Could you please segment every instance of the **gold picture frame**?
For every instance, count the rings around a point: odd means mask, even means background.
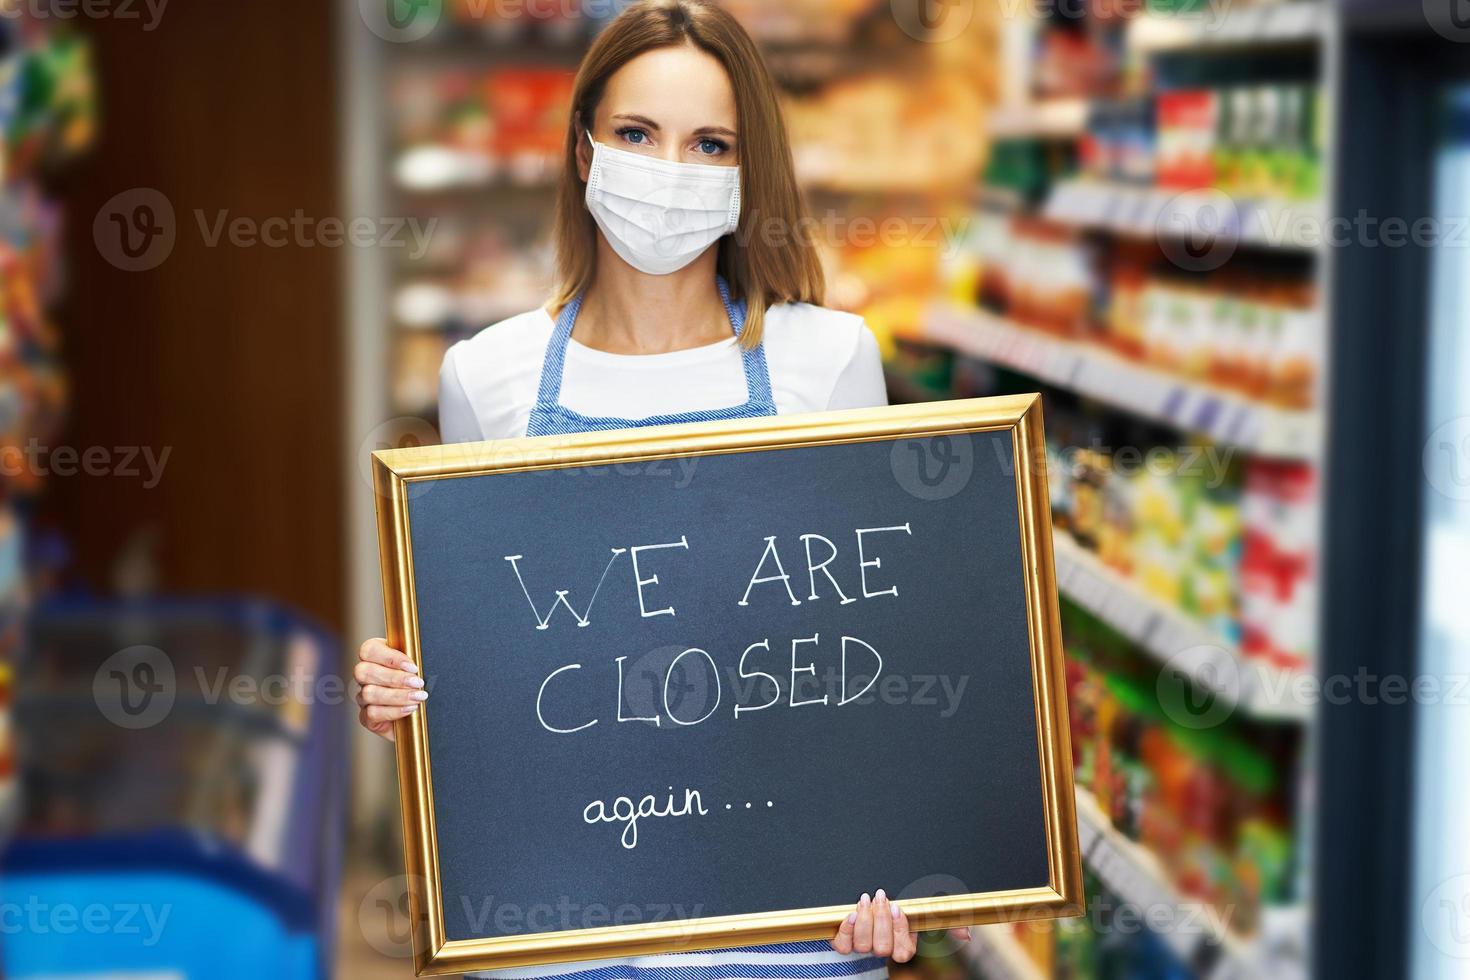
[[[458,477],[885,440],[914,439],[1003,430],[1011,431],[1049,872],[1048,886],[959,896],[907,899],[902,903],[912,925],[922,930],[1079,914],[1083,900],[1040,396],[1031,394],[799,415],[675,425],[374,452],[373,468],[387,641],[425,670],[420,649],[408,503],[417,483]],[[415,972],[420,975],[515,967],[558,960],[578,960],[818,939],[832,936],[852,905],[632,924],[454,941],[446,940],[437,848],[426,707],[396,723],[396,745]]]

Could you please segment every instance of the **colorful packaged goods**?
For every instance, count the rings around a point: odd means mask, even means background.
[[[1138,666],[1124,643],[1090,620],[1069,616],[1067,620],[1069,668],[1067,673],[1077,783],[1090,791],[1116,830],[1154,852],[1179,893],[1211,905],[1231,931],[1245,938],[1257,932],[1263,907],[1291,903],[1295,860],[1288,816],[1293,808],[1296,748],[1289,734],[1272,730],[1263,733],[1222,726],[1200,730],[1175,723],[1158,701],[1150,668]]]
[[[1154,444],[1146,430],[1101,431],[1060,407],[1051,407],[1048,455],[1054,527],[1154,598],[1191,616],[1222,642],[1280,669],[1301,670],[1310,668],[1316,611],[1315,552],[1317,503],[1314,470],[1308,464],[1260,459],[1202,442],[1171,448]]]

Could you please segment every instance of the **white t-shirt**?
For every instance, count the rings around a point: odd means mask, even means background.
[[[659,415],[736,406],[748,400],[740,351],[732,334],[730,339],[695,348],[654,355],[620,355],[596,350],[569,339],[559,402],[581,415],[635,420]],[[503,320],[450,347],[440,372],[440,437],[448,443],[524,436],[537,395],[542,367],[554,322],[543,308]],[[878,345],[860,317],[803,303],[774,305],[767,310],[763,343],[775,402],[779,414],[885,405],[887,401]]]

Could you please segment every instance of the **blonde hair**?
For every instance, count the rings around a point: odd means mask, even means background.
[[[810,237],[810,221],[796,181],[788,138],[770,75],[752,39],[728,13],[706,0],[643,0],[626,9],[599,34],[582,61],[575,80],[555,217],[557,281],[551,305],[555,314],[590,285],[596,267],[596,225],[584,204],[585,186],[577,166],[578,127],[590,125],[608,79],[631,59],[650,50],[690,43],[722,62],[731,82],[737,110],[737,152],[741,175],[741,213],[738,229],[720,240],[717,266],[734,299],[744,299],[748,308],[741,343],[750,348],[761,342],[764,312],[769,305],[787,302],[823,303],[825,288],[820,261]]]

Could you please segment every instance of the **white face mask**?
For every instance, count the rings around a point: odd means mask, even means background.
[[[636,269],[652,275],[667,275],[689,264],[719,238],[737,228],[740,210],[739,167],[670,162],[599,144],[587,134],[594,151],[585,192],[585,204],[615,252]]]

